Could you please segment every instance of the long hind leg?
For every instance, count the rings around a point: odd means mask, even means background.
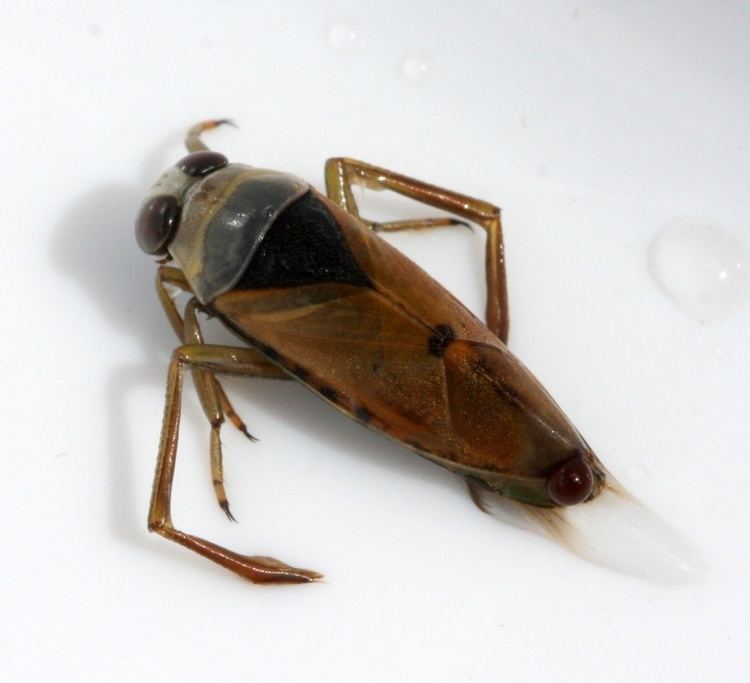
[[[503,342],[507,344],[509,321],[504,254],[500,209],[495,205],[362,162],[347,158],[333,158],[326,161],[325,174],[328,197],[350,213],[360,216],[352,191],[352,185],[358,185],[375,190],[390,190],[436,208],[450,212],[480,225],[487,233],[485,265],[487,289],[486,324]],[[388,231],[454,225],[462,222],[441,218],[437,219],[419,219],[380,224],[367,221],[374,229]]]
[[[176,349],[169,367],[166,399],[160,444],[148,520],[149,529],[198,553],[249,580],[258,583],[304,583],[322,578],[319,573],[290,566],[271,557],[241,555],[196,536],[180,531],[174,527],[171,517],[171,498],[178,442],[184,372],[186,368],[200,368],[212,372],[240,375],[254,375],[255,354],[246,349],[203,344],[182,346]]]

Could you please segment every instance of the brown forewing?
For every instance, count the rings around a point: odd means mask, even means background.
[[[367,229],[361,222],[322,197],[336,217],[354,258],[372,282],[371,288],[338,283],[323,283],[228,292],[214,300],[212,307],[232,329],[353,418],[433,457],[464,467],[533,476],[538,474],[536,463],[525,461],[529,436],[529,414],[544,408],[551,399],[537,382],[490,331],[454,297],[405,256]],[[554,405],[549,415],[555,422]]]

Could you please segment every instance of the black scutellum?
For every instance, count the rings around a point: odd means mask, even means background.
[[[312,192],[308,192],[285,209],[276,219],[266,234],[235,288],[242,289],[335,282],[364,287],[372,286],[370,281],[357,264],[349,249],[333,215]]]

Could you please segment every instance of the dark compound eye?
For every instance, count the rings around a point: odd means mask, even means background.
[[[141,249],[148,254],[157,254],[161,255],[166,253],[166,248],[178,224],[180,210],[177,201],[174,196],[165,194],[150,198],[142,207],[136,221],[136,239]]]
[[[177,163],[177,167],[185,174],[192,177],[201,177],[221,168],[228,164],[228,159],[223,155],[214,151],[207,150],[205,151],[200,151],[189,154]]]
[[[547,490],[552,501],[561,506],[571,506],[585,501],[591,493],[593,485],[593,475],[590,468],[579,454],[559,465],[549,476],[547,482]]]

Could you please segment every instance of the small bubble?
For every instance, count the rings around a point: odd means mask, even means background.
[[[422,55],[410,55],[405,58],[402,63],[401,68],[402,75],[407,79],[413,81],[417,81],[425,78],[431,69],[430,62],[427,58]]]
[[[363,46],[364,42],[357,27],[353,25],[341,23],[333,25],[329,30],[328,37],[328,42],[330,47],[337,51],[343,52],[350,51]]]
[[[654,280],[671,299],[691,316],[702,322],[722,316],[743,302],[750,292],[750,263],[742,243],[730,233],[713,225],[692,223],[674,223],[663,229],[652,242],[649,249],[649,267]]]
[[[627,475],[631,482],[636,482],[641,481],[645,479],[647,475],[646,469],[641,465],[630,465],[627,470]]]
[[[101,26],[97,23],[93,22],[88,25],[87,30],[90,36],[95,38],[99,38],[102,34],[102,30]]]

